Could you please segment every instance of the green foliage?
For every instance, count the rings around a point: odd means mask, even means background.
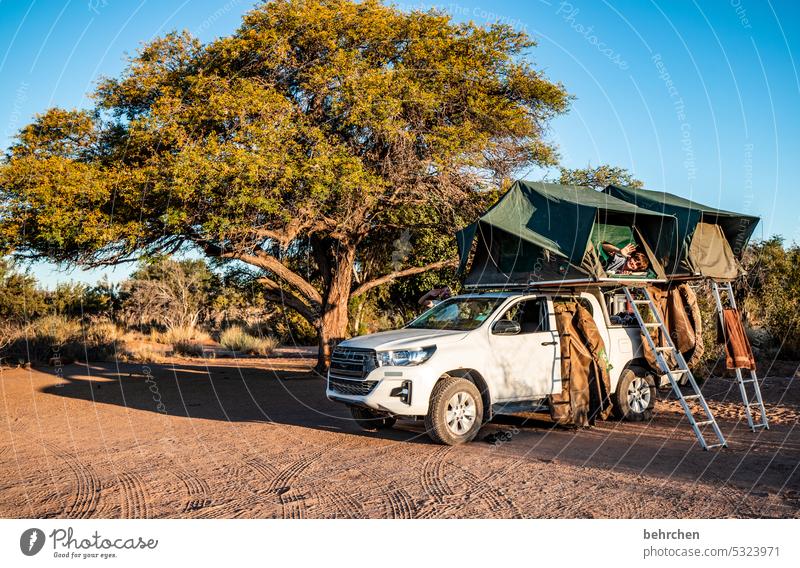
[[[607,165],[602,165],[595,167],[587,166],[587,168],[579,169],[560,168],[560,174],[559,183],[566,185],[586,186],[596,190],[601,190],[610,185],[626,186],[638,188],[643,187],[643,183],[634,177],[627,169],[619,167]]]
[[[800,357],[800,246],[795,244],[784,248],[782,237],[774,237],[767,240],[750,246],[744,256],[744,265],[748,273],[747,278],[746,296],[743,304],[749,325],[755,327],[761,327],[769,334],[772,344],[779,347],[781,357]]]
[[[45,300],[49,312],[68,316],[77,317],[100,314],[109,315],[115,302],[113,291],[102,283],[96,286],[89,286],[83,283],[67,282],[58,283],[54,291],[44,292]]]
[[[328,315],[347,307],[348,296],[393,263],[386,245],[408,230],[415,245],[431,240],[431,247],[404,261],[404,269],[446,255],[453,259],[452,233],[483,207],[487,189],[502,188],[514,172],[526,166],[556,164],[556,148],[543,138],[551,118],[567,110],[570,99],[563,86],[551,81],[527,59],[534,40],[509,26],[456,23],[442,12],[405,12],[374,0],[273,0],[250,11],[234,35],[203,45],[186,33],[171,33],[144,46],[120,77],[103,80],[95,93],[96,107],[90,111],[48,110],[23,129],[0,168],[0,248],[55,260],[92,265],[114,262],[142,254],[157,255],[195,247],[221,260],[239,259],[258,268],[269,299],[278,299],[320,330],[343,319]]]
[[[233,326],[226,329],[221,333],[219,343],[228,350],[238,353],[266,356],[270,354],[277,346],[277,341],[271,337],[258,337],[249,333],[243,328],[239,326]]]
[[[19,324],[30,320],[44,313],[46,309],[45,300],[45,295],[40,289],[35,278],[28,274],[17,271],[12,262],[0,258],[0,320],[14,324]]]

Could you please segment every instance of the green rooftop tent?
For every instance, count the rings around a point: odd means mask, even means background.
[[[498,201],[475,222],[456,234],[460,257],[459,274],[466,272],[465,285],[471,287],[500,287],[536,284],[550,284],[630,280],[659,280],[667,277],[658,254],[675,249],[675,243],[665,242],[676,235],[676,219],[672,216],[647,210],[589,188],[517,180]],[[635,240],[650,260],[650,269],[646,275],[620,277],[607,274],[603,267],[602,242],[609,242],[620,247]]]
[[[675,216],[677,221],[675,242],[677,246],[666,254],[664,265],[669,278],[690,278],[705,277],[721,280],[732,280],[743,273],[739,260],[759,221],[758,217],[731,212],[708,206],[668,193],[611,185],[603,190],[606,194],[651,211]]]

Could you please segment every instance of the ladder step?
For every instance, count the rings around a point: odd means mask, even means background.
[[[702,398],[702,395],[700,394],[693,394],[695,395],[690,395],[682,397],[686,400],[697,399]]]
[[[744,379],[740,382],[743,384],[750,383],[752,383],[756,381],[753,379]]]
[[[633,300],[633,303],[636,304],[650,304],[650,301],[648,300]]]
[[[644,325],[646,327],[660,327],[661,325],[660,323],[652,322],[645,322]]]
[[[697,426],[701,426],[715,423],[715,420],[711,419],[712,420],[698,421],[700,422],[696,421],[695,423]]]
[[[660,352],[670,352],[674,351],[674,348],[670,347],[663,347],[657,346],[655,349]]]
[[[718,443],[716,444],[709,445],[705,448],[707,449],[711,449],[719,447],[727,447],[727,444],[725,443]]]

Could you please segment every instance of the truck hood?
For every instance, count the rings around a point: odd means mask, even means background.
[[[392,350],[417,348],[432,345],[442,345],[448,343],[453,343],[462,339],[470,332],[463,331],[407,328],[382,332],[353,338],[339,344],[346,347],[365,348],[380,350]]]

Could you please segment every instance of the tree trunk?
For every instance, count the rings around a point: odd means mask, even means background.
[[[349,303],[353,274],[353,263],[355,259],[355,248],[346,248],[333,252],[334,261],[331,267],[331,277],[317,327],[319,335],[319,350],[316,370],[323,375],[329,366],[331,353],[335,346],[346,338],[349,319],[348,303]]]

